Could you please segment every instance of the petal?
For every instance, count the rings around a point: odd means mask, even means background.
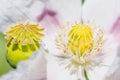
[[[80,22],[81,18],[81,1],[79,0],[50,0],[49,3],[51,6],[51,8],[57,12],[59,16],[60,20],[62,20],[64,23],[64,21],[67,22],[75,22],[73,23],[78,22]]]
[[[115,36],[116,40],[120,43],[119,39],[120,41],[120,17],[118,17],[113,26],[111,30],[111,33]]]
[[[119,0],[114,1],[116,0],[86,0],[85,4],[84,2],[83,11],[83,15],[84,21],[85,21],[89,20],[94,21],[101,26],[105,28],[106,31],[109,31],[113,24],[116,18],[120,13],[119,4],[120,3]],[[119,8],[119,12],[118,10]]]
[[[18,64],[18,68],[16,70],[12,71],[11,71],[7,74],[1,77],[0,80],[46,80],[46,66],[45,51],[44,52],[43,47],[41,50],[35,53],[34,54],[31,58],[30,60],[25,61],[21,62]]]
[[[35,22],[37,22],[37,19],[36,18],[42,10],[44,6],[44,3],[40,1],[36,0],[26,0],[28,1],[24,0],[18,0],[14,1],[10,0],[1,0],[0,5],[0,31],[3,32],[8,29],[8,26],[16,23],[17,22],[23,22],[29,20]]]

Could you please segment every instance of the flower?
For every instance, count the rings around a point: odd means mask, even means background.
[[[105,47],[107,42],[104,38],[105,37],[103,28],[84,23],[85,24],[76,23],[78,24],[73,25],[71,29],[71,27],[62,28],[62,29],[56,38],[55,43],[57,48],[59,52],[58,56],[57,54],[57,59],[61,59],[60,60],[70,72],[72,74],[76,74],[80,73],[81,75],[80,77],[82,78],[82,74],[84,74],[84,78],[87,80],[89,80],[89,77],[87,72],[92,70],[96,68],[97,67],[101,67],[103,65],[105,58],[107,47]]]
[[[16,67],[16,66],[20,61],[28,59],[32,54],[32,53],[40,48],[39,41],[39,40],[45,35],[40,32],[43,32],[44,29],[43,28],[39,28],[39,24],[32,24],[28,22],[26,23],[18,23],[17,25],[13,26],[11,26],[10,30],[7,32],[6,33],[7,36],[5,37],[8,42],[7,45],[7,59],[11,66]]]

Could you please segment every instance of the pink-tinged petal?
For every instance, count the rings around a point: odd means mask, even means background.
[[[118,17],[112,28],[111,33],[115,32],[119,32],[120,28],[119,25],[120,27],[120,17]]]
[[[119,16],[113,25],[113,26],[110,32],[111,33],[115,36],[116,40],[119,41],[120,39],[120,16]]]
[[[45,16],[48,15],[52,17],[54,17],[56,14],[56,12],[50,9],[46,8],[44,8],[41,14],[38,18],[38,21],[42,21]]]
[[[54,30],[55,31],[57,27],[58,25],[59,27],[59,21],[58,17],[57,12],[51,9],[45,7],[42,12],[38,17],[37,19],[39,23],[40,21],[40,23],[42,26],[42,27],[46,28],[46,33],[51,33],[52,30],[52,34]]]
[[[47,78],[45,77],[40,80],[47,80]]]

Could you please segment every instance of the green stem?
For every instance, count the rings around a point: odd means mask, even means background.
[[[85,80],[89,80],[89,78],[85,69],[84,70],[84,74]]]
[[[82,0],[82,6],[84,4],[85,0]]]
[[[81,0],[81,22],[83,25],[83,9],[82,11],[84,0]]]

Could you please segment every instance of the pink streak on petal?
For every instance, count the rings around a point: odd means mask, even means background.
[[[113,25],[113,26],[110,32],[111,33],[115,36],[116,40],[119,41],[119,44],[120,42],[119,39],[120,41],[120,16],[119,16]]]
[[[120,17],[118,17],[118,18],[114,24],[112,29],[111,32],[111,33],[119,30],[120,29],[119,25],[120,27]]]
[[[41,79],[39,80],[47,80],[47,78],[45,77]]]
[[[54,10],[50,9],[49,9],[45,7],[42,12],[38,17],[37,19],[39,23],[40,22],[42,26],[43,27],[47,29],[47,33],[51,33],[50,32],[55,30],[58,25],[59,27],[59,20],[57,14]]]
[[[59,22],[56,16],[58,14],[56,12],[50,9],[46,8],[44,8],[42,14],[41,12],[41,16],[40,14],[37,19],[40,23],[47,15],[49,16],[54,20],[52,21],[56,24],[59,24]]]

